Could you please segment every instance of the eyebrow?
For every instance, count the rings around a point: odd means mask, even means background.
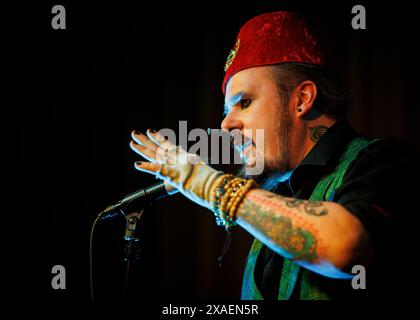
[[[228,102],[224,104],[224,114],[225,114],[229,113],[230,109],[235,105],[242,99],[245,94],[243,91],[241,91],[232,96]]]

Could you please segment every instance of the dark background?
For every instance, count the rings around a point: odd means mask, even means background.
[[[255,15],[269,11],[291,10],[305,15],[319,35],[330,66],[351,91],[354,106],[348,118],[355,128],[371,136],[397,136],[419,147],[418,102],[418,47],[419,13],[409,2],[401,1],[389,4],[360,1],[349,1],[337,3],[322,1],[267,1],[216,3],[208,1],[198,4],[150,2],[128,3],[78,3],[72,2],[53,2],[22,10],[37,22],[23,32],[23,38],[15,38],[21,69],[15,72],[19,90],[13,115],[19,122],[11,131],[17,149],[14,155],[18,213],[27,220],[32,232],[26,239],[24,253],[17,253],[25,257],[26,277],[37,281],[28,288],[55,298],[89,299],[88,241],[91,224],[100,210],[136,189],[157,182],[153,177],[134,171],[133,162],[140,159],[128,148],[131,130],[170,128],[178,131],[178,120],[188,120],[188,128],[219,128],[222,117],[223,96],[221,90],[224,63],[241,25]],[[237,228],[223,267],[218,269],[216,261],[224,242],[225,232],[216,226],[212,213],[177,195],[161,201],[146,211],[141,223],[142,258],[130,283],[132,298],[170,299],[238,299],[244,263],[252,238],[245,232]],[[118,219],[98,224],[94,243],[95,291],[98,298],[116,299],[122,295],[123,265],[121,261],[123,250],[124,220]],[[51,268],[57,264],[65,265],[67,272],[67,290],[55,291],[50,288]],[[367,12],[367,30],[352,30],[351,25],[351,8],[357,4],[364,4]],[[67,12],[67,30],[52,30],[51,25],[51,8],[56,4],[64,5]]]

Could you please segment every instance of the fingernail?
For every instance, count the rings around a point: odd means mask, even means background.
[[[152,129],[148,129],[153,133],[156,133],[156,130]]]
[[[142,165],[143,162],[141,161],[136,161],[135,164],[138,165]]]
[[[135,134],[137,135],[141,135],[142,133],[139,131],[135,130]]]

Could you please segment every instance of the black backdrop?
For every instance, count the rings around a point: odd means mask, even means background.
[[[330,65],[351,90],[353,105],[349,120],[361,132],[375,136],[397,136],[419,146],[418,103],[417,99],[418,83],[412,79],[417,75],[419,50],[416,44],[419,28],[418,13],[410,2],[399,1],[392,4],[350,1],[333,4],[325,1],[267,1],[215,3],[209,1],[198,4],[150,2],[139,2],[135,5],[121,2],[88,4],[62,1],[67,11],[67,30],[53,30],[50,25],[53,2],[36,7],[38,25],[25,31],[25,37],[20,39],[19,56],[24,67],[17,75],[20,88],[17,101],[26,101],[15,109],[18,125],[12,129],[13,141],[19,140],[14,160],[19,213],[28,219],[32,232],[25,250],[28,278],[39,280],[32,288],[37,293],[41,287],[52,297],[89,299],[88,247],[89,229],[96,214],[107,205],[138,188],[155,182],[154,178],[134,171],[133,162],[138,159],[128,146],[131,130],[170,128],[178,130],[178,120],[188,120],[188,128],[218,128],[222,119],[223,96],[221,90],[224,63],[241,25],[255,14],[280,10],[291,10],[304,14],[318,32]],[[224,241],[224,231],[216,226],[211,213],[178,195],[161,201],[146,211],[141,225],[142,257],[136,269],[136,277],[132,278],[130,296],[134,298],[177,299],[239,298],[244,261],[252,239],[246,232],[238,229],[222,269],[216,263]],[[98,298],[117,298],[121,296],[123,271],[121,260],[123,244],[124,220],[100,223],[95,238],[95,284]],[[51,268],[57,264],[65,265],[67,272],[67,290],[55,291],[50,288]],[[367,30],[352,30],[351,25],[351,7],[356,4],[364,4],[367,12]]]

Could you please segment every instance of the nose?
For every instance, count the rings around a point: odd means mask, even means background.
[[[235,129],[237,129],[242,130],[243,126],[243,123],[239,117],[236,110],[231,110],[226,116],[222,122],[221,125],[222,130],[226,130],[229,131]]]

